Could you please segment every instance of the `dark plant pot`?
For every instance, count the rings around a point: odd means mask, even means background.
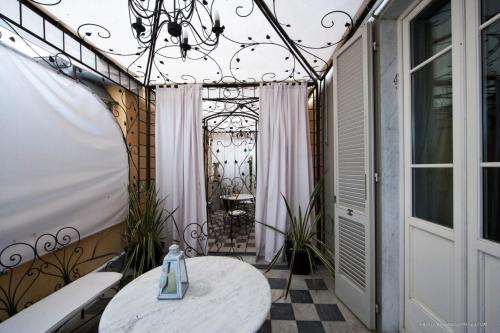
[[[156,263],[157,266],[153,267],[150,267],[146,265],[144,268],[144,272],[148,271],[158,266],[162,265],[163,261],[164,258],[166,254],[164,250],[161,250],[155,247],[155,255],[154,255]],[[130,269],[131,267],[133,270],[137,270],[140,265],[140,259],[139,261],[135,259],[131,261]],[[125,257],[125,262],[130,249],[131,248],[127,247],[124,249],[126,254]],[[163,241],[162,244],[162,248],[165,248],[165,245]]]
[[[295,252],[295,255],[293,267],[291,267],[292,274],[304,275],[308,275],[311,273],[310,268],[310,262],[308,254],[306,250],[300,250]],[[288,267],[290,267],[292,256],[293,251],[293,247],[291,242],[287,241],[286,244],[286,255]]]

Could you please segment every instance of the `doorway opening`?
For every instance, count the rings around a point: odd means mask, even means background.
[[[257,149],[258,127],[258,104],[257,87],[240,87],[236,88],[205,88],[203,102],[204,157],[205,165],[208,230],[208,250],[209,254],[255,255],[255,198],[257,182]]]

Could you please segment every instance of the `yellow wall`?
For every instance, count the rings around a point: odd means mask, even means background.
[[[14,299],[18,304],[19,311],[31,302],[35,302],[45,297],[64,285],[63,279],[42,273],[38,275],[38,271],[43,262],[38,259],[31,260],[17,267],[11,272],[4,274],[0,274],[0,288],[4,290],[10,295],[14,295],[14,291],[18,286],[18,290]],[[99,267],[118,254],[123,250],[123,236],[125,224],[121,223],[96,234],[83,239],[78,243],[74,243],[66,248],[66,258],[70,258],[71,254],[74,254],[71,260],[66,259],[63,263],[70,263],[69,267],[76,263],[81,263],[91,258],[95,249],[94,258],[108,253],[105,257],[74,266],[82,276]],[[51,263],[57,263],[56,258],[50,253],[42,257],[44,261]],[[55,267],[50,266],[46,271],[53,274],[60,274]],[[8,318],[7,313],[0,311],[0,321]],[[78,258],[79,252],[75,252],[79,245],[82,250],[82,256]],[[70,277],[73,281],[76,277],[72,273]],[[63,252],[59,253],[59,258],[62,258]],[[1,299],[5,300],[4,296],[0,295]],[[27,274],[29,270],[32,274]],[[4,306],[0,304],[0,309]],[[31,287],[28,286],[33,283]]]

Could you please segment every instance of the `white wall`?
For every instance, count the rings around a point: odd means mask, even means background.
[[[376,185],[377,270],[378,287],[377,292],[377,302],[379,306],[378,328],[384,332],[393,332],[399,330],[400,316],[400,302],[402,291],[399,287],[402,280],[400,265],[400,257],[402,249],[400,247],[400,237],[403,226],[400,204],[403,197],[400,186],[402,179],[400,171],[400,162],[402,155],[400,144],[401,140],[401,114],[398,107],[398,93],[397,26],[395,21],[389,20],[380,20],[375,26],[375,39],[378,45],[375,54],[375,73],[374,78],[376,102],[375,111],[376,153],[376,169],[381,180]]]
[[[381,15],[374,23],[374,34],[373,38],[376,43],[376,51],[374,55],[374,72],[375,124],[376,142],[375,146],[376,164],[375,168],[380,177],[380,181],[376,185],[376,216],[377,288],[376,294],[379,311],[377,318],[377,330],[383,332],[397,332],[402,328],[404,287],[403,263],[404,248],[401,247],[404,228],[404,219],[402,208],[404,195],[402,171],[403,156],[402,137],[403,133],[402,122],[403,116],[399,101],[400,80],[398,50],[398,26],[397,19],[411,4],[414,0],[392,0]]]

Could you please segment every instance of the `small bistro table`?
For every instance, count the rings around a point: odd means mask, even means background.
[[[254,200],[255,196],[251,194],[247,194],[243,193],[244,194],[221,195],[220,198],[223,200],[233,201],[236,202],[243,201]]]
[[[271,302],[271,292],[269,284],[265,276],[254,267],[247,263],[233,258],[214,256],[190,258],[186,260],[189,281],[189,285],[183,300],[157,300],[161,267],[156,268],[142,275],[128,284],[114,296],[106,308],[100,320],[99,333],[117,332],[256,332],[264,322],[270,310]]]

